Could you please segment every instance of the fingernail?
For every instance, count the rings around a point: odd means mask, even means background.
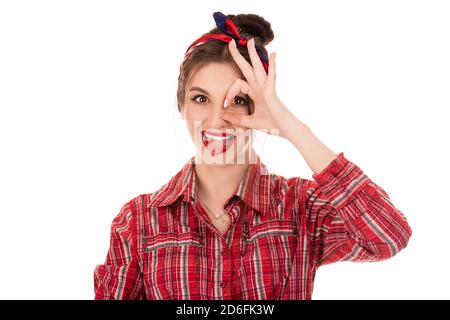
[[[236,47],[236,43],[234,39],[231,40],[233,46]]]
[[[224,107],[225,109],[228,105],[227,97],[226,99],[225,97],[224,103]]]

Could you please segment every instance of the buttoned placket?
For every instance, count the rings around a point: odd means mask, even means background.
[[[223,268],[221,284],[222,292],[222,298],[228,300],[233,299],[237,299],[236,294],[233,290],[237,280],[237,269],[239,266],[234,267],[233,260],[233,250],[236,246],[240,246],[241,237],[236,237],[234,233],[236,228],[240,222],[242,218],[242,212],[238,212],[241,210],[238,206],[239,202],[237,202],[229,209],[230,213],[232,222],[230,229],[228,231],[227,237],[223,237],[222,242],[221,257]]]
[[[236,298],[233,293],[233,283],[237,276],[237,270],[234,271],[232,249],[230,246],[240,246],[241,237],[235,238],[233,232],[242,215],[239,208],[239,200],[233,202],[227,201],[227,204],[225,208],[226,212],[230,215],[230,227],[224,235],[221,235],[211,222],[207,218],[207,213],[196,200],[193,199],[193,205],[195,214],[216,236],[220,238],[221,247],[217,249],[221,251],[217,263],[222,266],[222,272],[220,281],[218,282],[221,288],[222,293],[222,297],[217,297],[228,300]],[[244,211],[247,205],[243,202],[244,206]],[[233,239],[229,237],[233,235]]]

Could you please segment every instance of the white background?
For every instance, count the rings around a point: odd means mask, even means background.
[[[108,249],[110,224],[123,204],[137,195],[154,191],[178,172],[194,151],[188,132],[177,111],[175,98],[179,64],[188,46],[202,34],[214,27],[213,12],[260,14],[271,23],[276,37],[267,50],[277,52],[277,90],[281,100],[335,152],[341,151],[389,194],[393,202],[406,216],[413,230],[408,247],[392,259],[376,263],[337,263],[319,268],[312,299],[449,299],[449,175],[450,41],[450,6],[448,1],[192,1],[0,1],[0,299],[93,299],[93,272],[96,265],[103,263]],[[287,177],[296,176],[312,179],[312,172],[294,146],[278,137],[261,137],[257,150],[270,171]]]

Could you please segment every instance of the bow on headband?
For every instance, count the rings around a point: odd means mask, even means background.
[[[249,39],[240,35],[233,21],[220,12],[215,12],[213,15],[215,21],[218,28],[223,34],[207,34],[202,36],[191,44],[185,54],[184,58],[183,63],[191,52],[198,46],[213,39],[222,41],[227,43],[234,39],[238,45],[246,45]],[[268,74],[268,58],[267,56],[260,46],[255,44],[256,50],[260,58],[266,72]]]

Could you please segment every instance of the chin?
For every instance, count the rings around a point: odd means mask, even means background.
[[[218,167],[222,167],[239,164],[244,164],[247,162],[247,158],[245,155],[249,152],[247,149],[241,150],[237,153],[233,150],[228,150],[228,155],[221,152],[214,156],[212,151],[201,147],[201,146],[197,148],[197,155],[201,161],[201,163],[210,165]],[[239,156],[240,154],[240,162],[238,162]]]

